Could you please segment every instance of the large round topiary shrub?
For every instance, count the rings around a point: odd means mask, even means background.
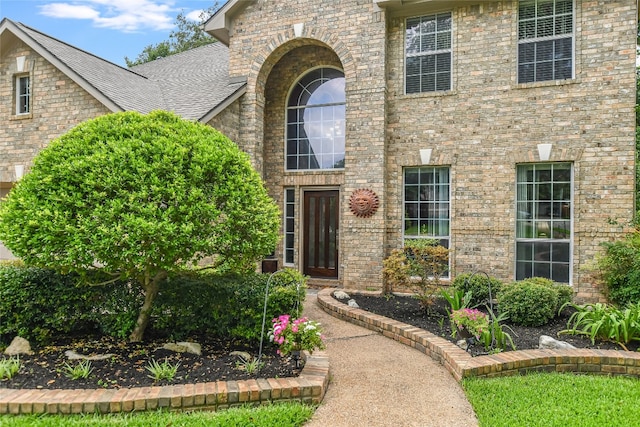
[[[0,238],[11,251],[30,265],[53,269],[60,272],[98,270],[128,286],[133,284],[143,289],[144,299],[129,340],[141,341],[162,282],[170,275],[207,257],[215,260],[218,271],[249,271],[254,269],[256,261],[273,251],[278,240],[280,213],[247,156],[235,143],[211,127],[182,119],[173,113],[155,111],[146,115],[134,112],[109,114],[82,123],[51,143],[38,154],[30,171],[20,180],[0,206]]]

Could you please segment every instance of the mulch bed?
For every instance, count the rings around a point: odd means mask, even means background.
[[[105,337],[68,337],[59,339],[47,346],[35,350],[35,355],[20,355],[21,371],[10,380],[0,380],[0,388],[29,389],[78,389],[117,388],[198,383],[220,380],[242,380],[258,378],[294,377],[299,375],[301,368],[296,368],[295,363],[291,358],[278,356],[274,347],[265,341],[262,359],[264,366],[256,373],[250,374],[237,365],[240,357],[229,354],[234,351],[244,351],[257,358],[259,351],[259,344],[249,346],[239,342],[232,342],[210,337],[197,337],[192,340],[202,345],[202,352],[201,356],[185,353],[178,353],[159,348],[167,341],[152,340],[140,343],[128,343]],[[79,361],[68,361],[64,354],[68,349],[84,355],[113,354],[108,360],[90,362],[93,370],[88,379],[72,380],[65,375],[65,362],[74,367]],[[173,381],[156,381],[149,377],[150,373],[146,368],[152,359],[161,364],[165,360],[172,365],[179,364],[179,368]]]
[[[451,337],[451,330],[447,312],[448,303],[440,299],[432,306],[431,313],[426,313],[417,300],[409,296],[401,296],[393,295],[389,297],[377,296],[351,295],[361,309],[393,319],[425,330],[454,342],[458,340]],[[606,349],[624,350],[618,345],[611,342],[596,341],[593,345],[588,337],[578,335],[558,334],[558,332],[567,328],[567,322],[572,312],[571,309],[566,309],[548,324],[540,327],[525,327],[511,324],[507,321],[503,322],[509,328],[504,328],[511,336],[516,346],[516,350],[537,349],[539,345],[539,336],[544,335],[567,342],[579,348]],[[474,356],[487,354],[482,344],[476,344],[468,351]],[[640,345],[636,341],[626,346],[631,351],[636,351]],[[340,302],[346,303],[346,299]]]

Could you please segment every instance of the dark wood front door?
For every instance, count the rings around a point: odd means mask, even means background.
[[[339,191],[305,191],[304,196],[304,274],[312,277],[329,278],[338,278],[338,235],[339,213]]]

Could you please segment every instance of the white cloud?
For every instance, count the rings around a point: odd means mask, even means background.
[[[75,1],[50,3],[40,6],[40,14],[56,18],[75,19],[87,19],[93,21],[95,26],[129,32],[134,32],[148,29],[153,30],[168,30],[174,27],[173,22],[178,9],[174,8],[175,1],[171,0],[73,0]]]
[[[185,17],[191,21],[200,22],[200,16],[203,12],[203,10],[195,10],[191,12],[186,14]]]

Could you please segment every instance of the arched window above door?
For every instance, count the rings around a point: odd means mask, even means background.
[[[330,68],[316,68],[305,74],[292,88],[288,98],[287,107],[286,150],[286,170],[344,169],[345,149],[345,108],[346,102],[344,73],[338,69]]]

